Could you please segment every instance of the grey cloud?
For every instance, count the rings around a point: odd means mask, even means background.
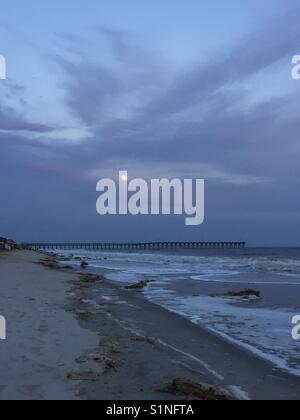
[[[43,124],[37,123],[32,122],[27,119],[25,115],[19,113],[10,107],[4,107],[0,105],[0,130],[13,131],[25,131],[39,133],[46,133],[51,131],[51,127]]]
[[[86,124],[92,127],[100,124],[113,97],[122,90],[122,83],[111,71],[96,63],[87,63],[79,61],[76,63],[71,63],[61,59],[60,62],[66,74],[66,97],[67,103],[77,116]]]
[[[300,150],[297,134],[300,128],[300,120],[294,108],[294,102],[288,96],[275,99],[266,99],[258,104],[246,106],[249,93],[239,85],[283,59],[293,55],[300,38],[300,26],[295,23],[299,14],[294,10],[291,15],[269,23],[261,33],[240,42],[227,51],[217,52],[215,57],[203,64],[194,65],[177,75],[146,48],[142,48],[131,35],[117,30],[101,29],[100,36],[104,36],[111,49],[111,59],[100,60],[84,59],[79,55],[56,59],[63,71],[63,87],[67,105],[82,125],[90,128],[90,135],[81,144],[47,140],[47,130],[28,122],[24,117],[0,108],[0,126],[10,130],[32,130],[42,135],[33,140],[13,134],[8,138],[0,135],[3,156],[11,162],[18,161],[21,173],[27,176],[33,187],[40,188],[40,182],[34,179],[35,174],[41,174],[44,182],[52,187],[56,182],[62,183],[67,192],[73,192],[93,209],[95,180],[89,174],[109,170],[109,175],[120,169],[153,171],[159,177],[158,171],[178,170],[177,177],[187,173],[197,176],[208,177],[208,203],[210,215],[222,211],[241,219],[248,213],[258,218],[257,214],[300,211],[300,203],[295,194],[299,186],[300,167],[298,161]],[[69,202],[65,199],[62,184],[57,191],[48,192],[55,199],[61,199],[65,206],[70,208],[76,205],[75,200],[68,196]],[[77,39],[69,37],[68,43],[72,54],[77,47]],[[8,166],[7,162],[2,162],[2,170]],[[80,49],[84,48],[84,42],[80,43]]]
[[[144,110],[144,114],[158,117],[161,115],[171,115],[182,111],[192,106],[196,103],[203,102],[214,93],[225,86],[234,84],[254,75],[276,63],[286,57],[288,63],[299,47],[300,29],[298,22],[298,18],[300,11],[299,5],[289,10],[286,14],[266,23],[265,27],[260,30],[258,34],[250,35],[248,38],[241,41],[234,47],[229,47],[227,51],[215,51],[205,65],[201,63],[187,70],[162,91],[162,95],[158,98],[153,100]]]

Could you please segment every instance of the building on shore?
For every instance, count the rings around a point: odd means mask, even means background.
[[[0,237],[0,250],[4,250],[7,242],[7,239],[2,237]]]
[[[6,238],[0,237],[0,250],[13,251],[11,250],[17,249],[17,244],[12,240]]]

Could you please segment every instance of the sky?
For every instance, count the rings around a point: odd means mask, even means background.
[[[300,82],[291,79],[292,57],[300,53],[300,7],[295,0],[209,0],[151,0],[80,0],[72,1],[0,0],[0,55],[5,56],[7,64],[7,80],[0,80],[0,236],[7,236],[22,242],[63,241],[192,241],[243,240],[254,246],[300,246],[299,143],[300,121]],[[96,212],[96,183],[101,178],[115,178],[120,170],[128,170],[130,178],[204,178],[206,182],[206,213],[204,225],[186,228],[183,216],[99,216]]]

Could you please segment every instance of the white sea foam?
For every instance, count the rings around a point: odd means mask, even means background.
[[[241,278],[236,278],[235,280],[223,278],[219,277],[220,278],[214,278],[220,274],[216,275],[216,276],[209,278],[208,277],[203,275],[195,276],[191,276],[191,279],[197,281],[201,281],[206,282],[232,284],[236,284],[249,283],[249,280],[241,280]],[[295,286],[300,286],[300,282],[294,281],[295,282],[285,281],[281,281],[277,280],[279,281],[251,281],[252,286],[253,285],[274,285]],[[297,278],[299,278],[298,275]]]
[[[300,345],[292,340],[290,332],[291,319],[293,313],[288,309],[276,309],[276,310],[232,305],[227,299],[203,296],[197,297],[179,298],[171,294],[165,293],[161,297],[155,290],[155,285],[144,292],[148,299],[188,319],[195,324],[202,326],[225,339],[270,362],[280,369],[287,371],[300,377],[300,363],[298,359]]]

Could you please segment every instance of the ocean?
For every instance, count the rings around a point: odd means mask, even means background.
[[[89,262],[89,271],[104,274],[108,280],[124,286],[146,279],[153,280],[142,292],[146,299],[188,319],[193,323],[202,327],[244,349],[272,363],[274,367],[300,376],[300,341],[295,341],[292,337],[292,320],[295,315],[300,315],[300,249],[278,249],[249,248],[244,250],[224,251],[208,250],[157,252],[109,252],[80,250],[72,253],[72,264],[78,267],[80,263],[75,257],[82,257]],[[212,295],[223,295],[228,292],[239,292],[250,288],[261,292],[261,299],[253,300],[220,296],[212,297]],[[63,254],[70,257],[70,251]],[[62,254],[61,250],[56,253]]]

